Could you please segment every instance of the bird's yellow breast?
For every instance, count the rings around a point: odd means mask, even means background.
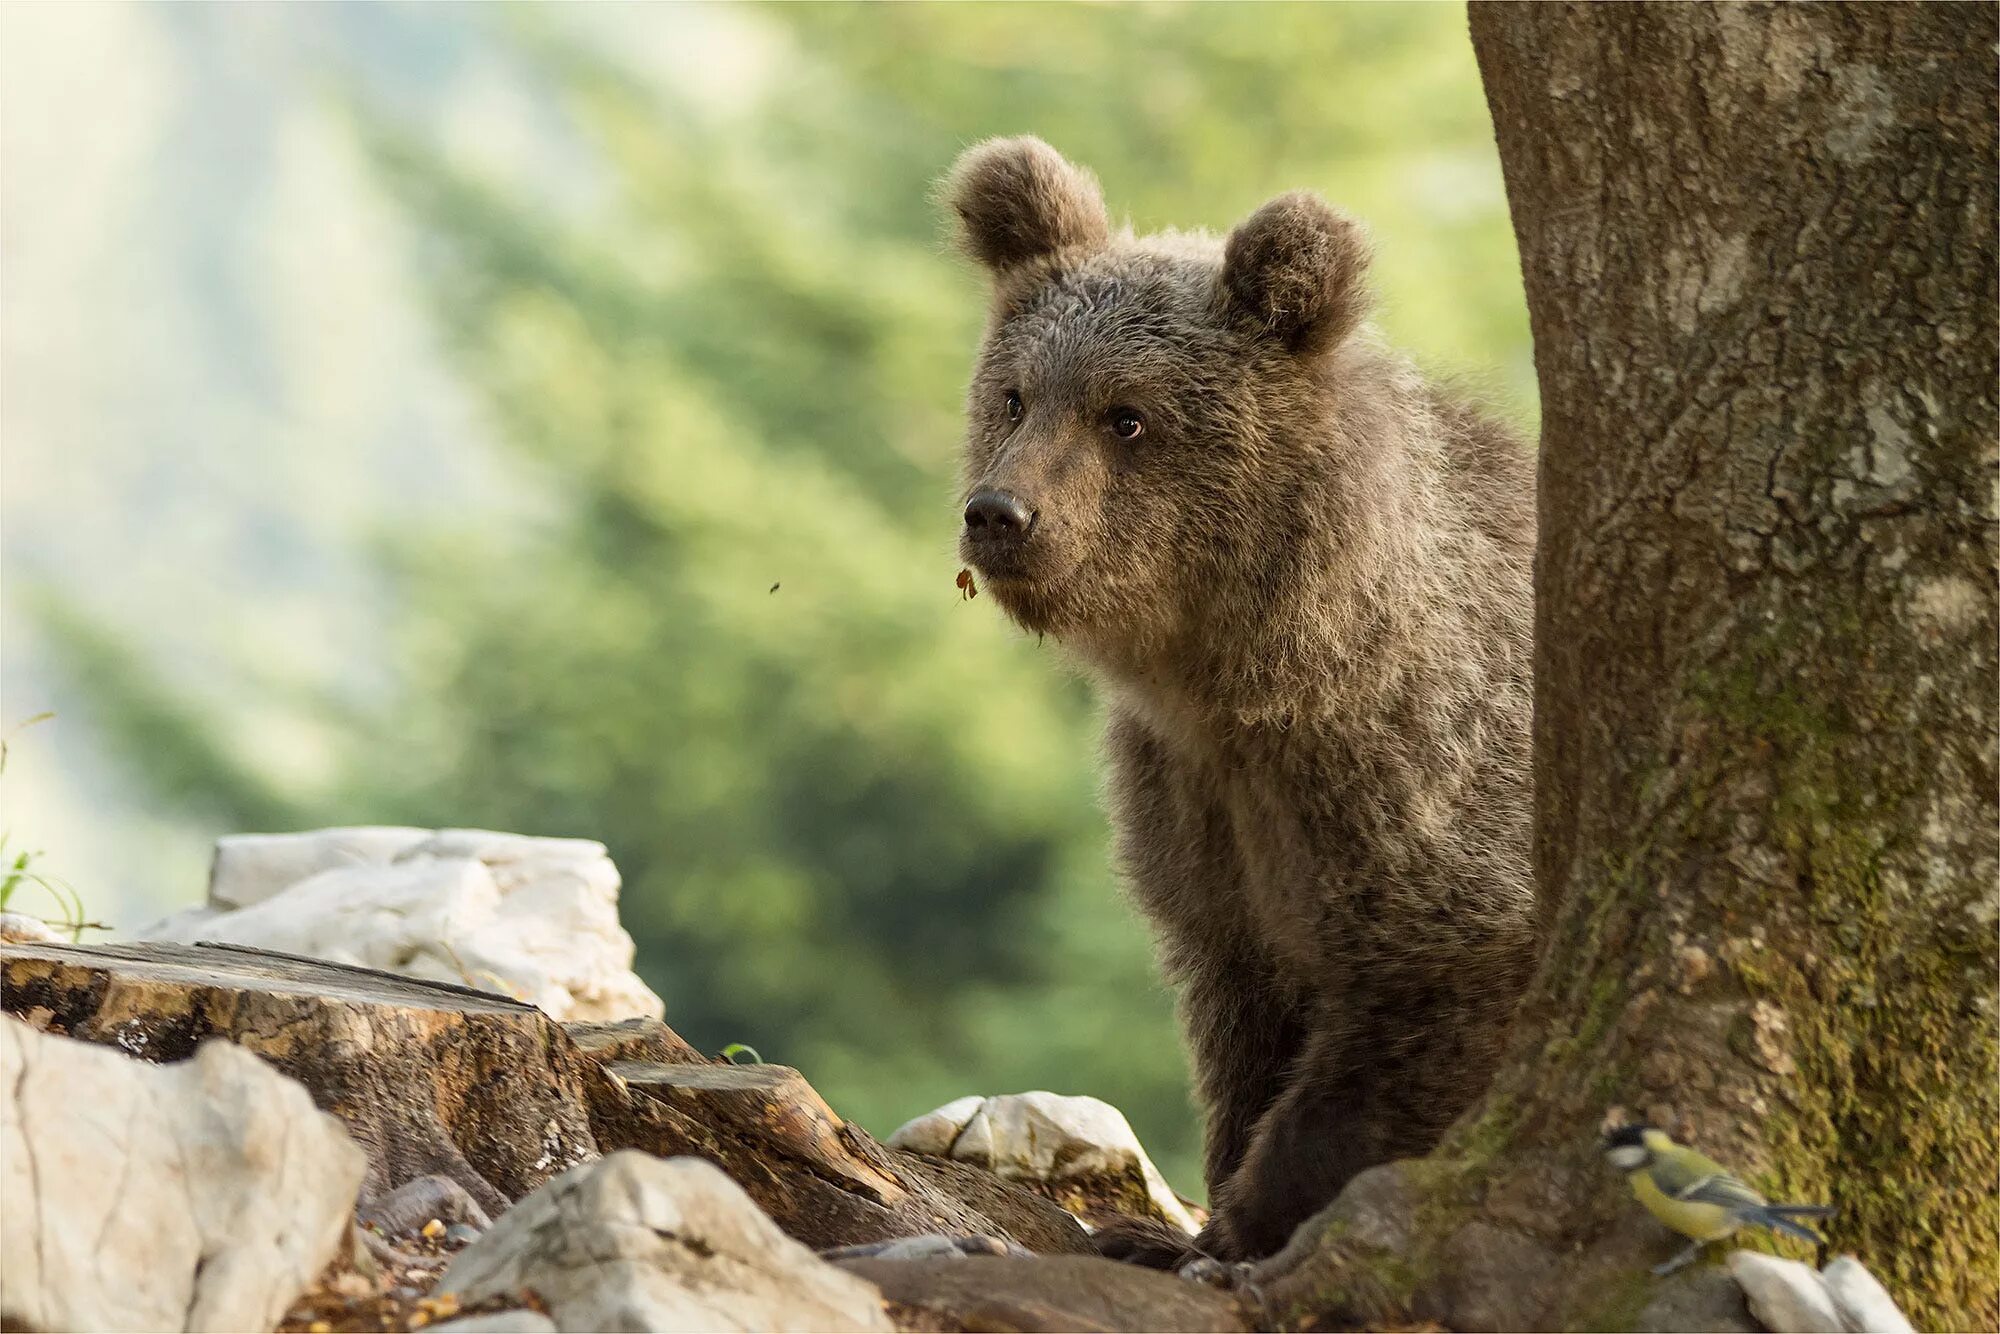
[[[1731,1211],[1719,1205],[1676,1200],[1663,1192],[1654,1184],[1648,1172],[1642,1169],[1627,1174],[1635,1196],[1654,1216],[1671,1229],[1697,1241],[1711,1241],[1727,1235],[1737,1227]]]

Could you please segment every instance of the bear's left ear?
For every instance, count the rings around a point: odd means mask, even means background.
[[[944,185],[943,195],[960,222],[963,247],[997,274],[1064,248],[1102,246],[1109,235],[1106,211],[1096,180],[1089,172],[1070,163],[1044,141],[1031,136],[987,140],[963,152]]]
[[[1303,355],[1315,355],[1334,348],[1357,328],[1372,302],[1364,280],[1371,253],[1362,226],[1308,192],[1295,192],[1271,200],[1233,231],[1227,239],[1221,282],[1223,296],[1233,311]]]

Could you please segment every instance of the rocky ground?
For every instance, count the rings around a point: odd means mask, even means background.
[[[839,1118],[797,1070],[707,1058],[677,1037],[631,968],[631,943],[616,921],[617,874],[599,844],[470,832],[366,829],[224,840],[206,903],[125,944],[85,947],[39,938],[30,924],[8,923],[0,957],[0,1203],[0,1326],[7,1329],[562,1330],[1240,1330],[1272,1327],[1264,1271],[1184,1277],[1113,1263],[1090,1254],[1089,1230],[1130,1217],[1193,1233],[1200,1212],[1170,1190],[1114,1107],[1043,1093],[961,1099],[911,1122],[882,1144]],[[1701,1299],[1655,1328],[1908,1329],[1863,1268],[1840,1260],[1825,1271],[1742,1252],[1686,1290]],[[1367,1188],[1344,1201],[1343,1227],[1367,1228]]]

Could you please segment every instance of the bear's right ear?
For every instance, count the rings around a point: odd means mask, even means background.
[[[1332,349],[1354,331],[1368,311],[1370,299],[1365,280],[1370,254],[1362,226],[1310,193],[1295,192],[1271,200],[1233,231],[1227,239],[1221,282],[1224,299],[1236,314],[1301,354],[1313,355]]]
[[[959,220],[961,241],[969,253],[993,271],[1003,272],[1064,248],[1101,246],[1108,237],[1108,221],[1099,187],[1091,173],[1073,165],[1039,138],[1023,136],[987,140],[963,152],[947,179],[943,195]]]

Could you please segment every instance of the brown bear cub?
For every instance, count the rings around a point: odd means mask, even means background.
[[[991,272],[994,303],[969,393],[962,554],[996,602],[1024,629],[1056,638],[1098,682],[1108,711],[1109,798],[1120,860],[1175,980],[1206,1119],[1205,1166],[1214,1217],[1194,1248],[1225,1261],[1269,1255],[1362,1168],[1428,1150],[1487,1083],[1533,959],[1529,838],[1532,460],[1518,439],[1433,387],[1365,331],[1367,247],[1357,225],[1309,194],[1288,194],[1264,206],[1226,238],[1113,230],[1094,179],[1036,138],[987,141],[964,154],[945,186],[967,250]]]

